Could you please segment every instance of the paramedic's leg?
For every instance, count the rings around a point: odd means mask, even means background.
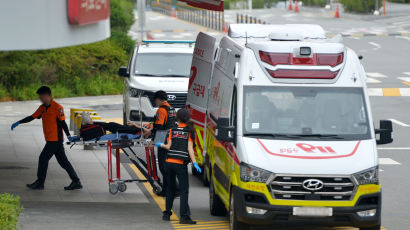
[[[81,189],[82,187],[80,180],[71,164],[68,159],[65,153],[63,144],[62,142],[58,142],[57,144],[56,142],[56,148],[55,155],[58,162],[63,169],[65,169],[72,181],[72,183],[68,186],[63,189],[68,190]]]
[[[46,142],[46,143],[39,157],[38,168],[37,174],[38,180],[41,184],[44,184],[46,178],[48,167],[49,160],[51,159],[54,154],[56,150],[55,147],[55,143],[51,142]]]
[[[176,182],[176,176],[175,171],[173,165],[173,163],[164,163],[169,165],[166,168],[165,176],[167,181],[168,181],[167,186],[169,186],[165,188],[166,194],[166,209],[163,214],[163,220],[169,220],[169,219],[172,214],[172,209],[175,196],[175,192],[176,188],[175,184]]]
[[[190,217],[190,210],[188,202],[189,186],[188,171],[187,166],[188,165],[185,164],[181,165],[177,165],[176,168],[176,175],[178,179],[179,183],[180,195],[180,224],[196,224],[196,221],[193,221]]]
[[[167,150],[162,148],[158,148],[158,161],[159,169],[161,173],[163,180],[162,178],[163,185],[163,189],[164,195],[166,194],[167,184],[166,168],[166,164],[168,163],[165,162],[166,158]]]
[[[180,200],[180,213],[181,217],[189,217],[190,215],[190,209],[188,203],[189,186],[187,165],[186,164],[180,165],[175,164],[176,172],[175,172],[179,182]]]

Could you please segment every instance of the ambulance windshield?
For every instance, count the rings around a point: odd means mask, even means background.
[[[263,136],[269,138],[293,138],[337,140],[335,139],[348,140],[370,139],[370,132],[368,119],[363,92],[362,88],[336,88],[314,87],[252,87],[245,87],[244,102],[244,136]]]
[[[136,57],[135,64],[135,71],[134,71],[136,75],[141,75],[157,77],[189,77],[192,58],[192,54],[186,53],[141,53]]]

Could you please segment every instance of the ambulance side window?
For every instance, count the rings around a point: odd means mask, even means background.
[[[230,126],[231,126],[235,127],[235,133],[236,135],[237,125],[237,90],[236,86],[234,86],[232,95],[232,99],[230,115]],[[235,137],[233,142],[236,147],[236,139]]]

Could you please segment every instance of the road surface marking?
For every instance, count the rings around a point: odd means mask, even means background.
[[[370,77],[377,78],[386,78],[387,76],[383,74],[376,72],[367,72],[366,75]]]
[[[380,44],[373,42],[369,42],[370,46],[371,45],[376,47],[372,49],[374,50],[377,50],[381,48],[382,48]]]
[[[391,121],[396,124],[401,126],[406,127],[410,126],[410,125],[406,124],[395,119],[388,119]]]
[[[366,81],[368,83],[374,84],[375,83],[380,83],[382,82],[378,80],[373,78],[367,78]]]
[[[161,197],[154,194],[152,190],[153,190],[152,186],[148,183],[143,183],[143,184],[147,191],[150,195],[161,210],[165,210],[165,202],[164,198]],[[131,169],[132,169],[139,179],[147,179],[139,170],[135,165],[130,163],[129,165]],[[175,220],[177,221],[179,220],[177,214],[176,216],[175,214],[171,216],[171,220]]]
[[[403,74],[408,75],[410,75],[410,72],[403,72]]]
[[[383,88],[383,96],[401,96],[400,89],[398,88]]]
[[[383,93],[382,88],[368,88],[368,92],[369,96],[383,96]]]
[[[379,158],[379,165],[400,165],[402,164],[390,158]]]
[[[399,79],[406,82],[410,82],[410,77],[398,77],[398,79]]]

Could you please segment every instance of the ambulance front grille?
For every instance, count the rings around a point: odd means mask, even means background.
[[[356,187],[351,177],[347,176],[326,176],[328,177],[309,175],[276,175],[269,183],[269,187],[272,197],[276,199],[287,200],[315,200],[338,201],[343,201],[352,200],[354,196],[356,191]],[[323,183],[323,187],[317,190],[312,191],[307,189],[302,185],[307,181],[312,180],[316,181],[318,180]]]
[[[172,107],[177,108],[184,108],[186,103],[187,97],[187,93],[168,93],[169,97],[168,102]],[[151,103],[152,107],[156,107],[154,99],[154,92],[144,92],[144,96],[147,96],[149,99]]]

